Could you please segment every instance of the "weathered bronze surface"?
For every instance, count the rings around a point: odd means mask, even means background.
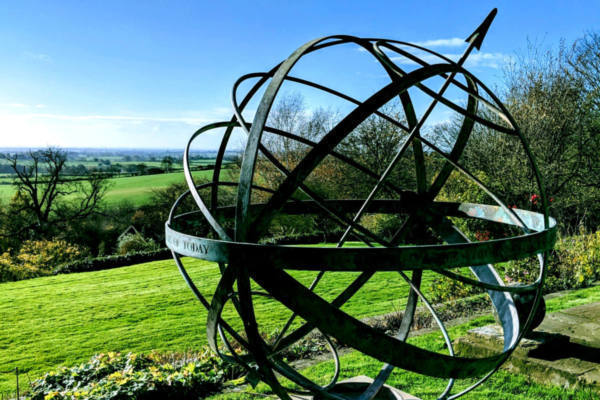
[[[505,107],[490,90],[463,66],[472,50],[479,49],[496,12],[495,8],[467,40],[468,47],[457,62],[423,47],[401,41],[340,35],[311,40],[268,72],[244,75],[235,83],[232,96],[234,115],[231,120],[205,125],[191,137],[184,154],[185,176],[190,189],[176,201],[166,224],[166,241],[186,282],[208,312],[207,333],[210,347],[226,360],[239,363],[253,376],[266,382],[281,399],[290,399],[289,392],[311,394],[324,399],[348,399],[335,390],[339,369],[339,359],[330,337],[385,363],[380,373],[358,398],[365,400],[375,397],[395,367],[431,376],[450,379],[446,389],[438,398],[456,398],[482,383],[507,359],[531,324],[532,316],[520,321],[511,293],[534,293],[533,312],[538,307],[545,274],[545,260],[556,239],[556,223],[548,214],[548,204],[540,175],[525,139]],[[463,358],[455,356],[450,338],[434,310],[420,290],[422,272],[426,269],[486,289],[498,314],[503,330],[504,352],[484,358]],[[476,124],[519,138],[530,163],[542,198],[543,213],[510,208],[460,163],[460,157]],[[327,87],[289,75],[295,65],[303,56],[345,43],[355,43],[375,58],[389,75],[391,82],[363,102]],[[268,126],[266,120],[283,82],[294,82],[318,89],[357,105],[317,142]],[[378,271],[396,271],[411,287],[401,327],[396,337],[383,334],[339,309]],[[382,176],[336,150],[336,146],[372,114],[400,127],[408,135]],[[345,230],[336,247],[308,247],[259,244],[272,219],[281,214],[305,215],[318,213],[328,217]],[[348,164],[376,181],[370,194],[362,200],[323,199],[305,183],[307,178],[328,155]],[[335,371],[331,382],[324,387],[308,379],[285,362],[280,353],[316,328],[328,339],[335,362]],[[212,182],[199,186],[194,182],[189,165],[190,146],[197,137],[215,129],[224,130]],[[439,324],[448,348],[448,356],[406,343],[417,303],[420,298]],[[443,150],[420,134],[426,120],[439,102],[465,117],[452,149]],[[267,343],[260,334],[253,304],[254,296],[267,296],[282,303],[294,313],[273,343]],[[480,187],[497,205],[489,205],[435,201],[452,171],[457,171]],[[518,227],[522,233],[516,236],[472,243],[451,221],[450,217],[478,219]],[[530,285],[506,286],[491,264],[536,255],[540,264],[539,277]],[[221,277],[211,300],[205,298],[194,284],[180,259],[184,255],[220,263]],[[264,132],[295,140],[311,148],[291,171],[260,141]],[[239,183],[220,180],[224,154],[234,129],[243,130],[248,137],[242,161]],[[365,213],[398,214],[406,217],[403,227],[391,240],[381,237],[359,223]],[[313,292],[326,271],[354,271],[359,276],[332,301],[327,301]],[[413,192],[397,186],[386,178],[410,146],[414,155],[417,190]],[[258,186],[253,179],[259,154],[281,171],[285,178],[275,190]],[[212,229],[212,237],[199,237],[176,230],[177,222],[204,218]],[[432,181],[428,181],[423,155],[423,144],[442,157],[446,162]],[[422,231],[425,225],[440,238],[440,244],[405,243],[408,232]],[[433,99],[419,119],[416,114],[408,90],[414,86]],[[231,301],[244,324],[243,335],[221,317],[223,309]],[[407,121],[400,121],[378,110],[395,97],[399,97]],[[320,273],[309,288],[290,276],[287,270],[314,270]],[[219,187],[237,186],[236,205],[219,207]],[[265,89],[252,123],[246,122],[241,113],[258,91]],[[463,106],[443,96],[450,85],[460,89],[469,96]],[[393,62],[390,53],[405,57],[420,65],[414,71],[406,72]],[[452,393],[455,378],[481,377],[477,383],[457,393]],[[196,213],[177,213],[181,201],[191,195],[200,209]],[[438,76],[445,81],[437,93],[423,84],[424,80]],[[491,121],[476,113],[481,103],[504,123]],[[438,57],[440,63],[430,64],[413,54],[414,49]],[[240,102],[237,96],[239,86],[249,80],[257,80]],[[267,203],[252,203],[251,196],[254,191],[270,193]],[[376,196],[383,187],[397,195],[396,199],[383,200]],[[342,247],[350,237],[363,241],[367,247]],[[469,266],[475,278],[466,277],[452,270]],[[304,389],[298,391],[284,388],[282,378]],[[264,292],[251,291],[251,282],[258,284]],[[234,222],[234,229],[228,229],[222,223],[227,220]],[[303,324],[292,324],[297,316],[305,320]],[[208,191],[208,203],[201,196],[200,191]],[[303,193],[303,199],[294,198],[295,193]]]

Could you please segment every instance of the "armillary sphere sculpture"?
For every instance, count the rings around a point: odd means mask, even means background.
[[[547,252],[555,245],[556,222],[548,216],[548,204],[540,175],[525,139],[507,109],[483,83],[463,66],[472,50],[479,49],[496,12],[495,8],[468,39],[465,52],[457,62],[428,49],[402,41],[341,35],[316,39],[305,44],[268,72],[244,75],[233,85],[233,119],[204,126],[191,137],[184,154],[185,176],[190,189],[176,201],[166,224],[166,241],[183,276],[202,305],[208,310],[207,331],[209,346],[226,360],[241,364],[255,377],[267,383],[278,397],[289,400],[296,392],[324,399],[374,399],[395,367],[450,381],[438,398],[455,399],[483,382],[506,360],[533,323],[533,314],[540,304]],[[504,348],[500,354],[481,358],[467,358],[455,356],[450,339],[441,321],[421,291],[421,276],[427,270],[487,290],[504,332]],[[461,163],[461,156],[475,125],[518,139],[532,169],[543,204],[541,213],[509,207]],[[359,46],[384,68],[390,82],[363,101],[292,75],[293,66],[302,58],[349,42]],[[287,82],[305,85],[351,103],[354,108],[317,141],[267,125],[268,117],[281,86]],[[381,271],[394,271],[411,287],[399,332],[394,337],[379,331],[340,309],[375,274]],[[379,174],[339,151],[336,146],[366,119],[374,115],[405,131],[405,139],[383,174]],[[344,229],[336,246],[308,247],[260,243],[276,215],[317,215],[323,216]],[[327,199],[311,188],[306,178],[328,157],[349,165],[374,184],[371,193],[363,199]],[[325,384],[314,382],[285,362],[280,353],[316,329],[327,339],[336,364],[332,382]],[[340,364],[332,339],[384,363],[379,375],[350,398],[337,381]],[[191,142],[210,130],[224,131],[215,166],[212,182],[197,186],[189,168]],[[434,316],[447,343],[448,354],[438,353],[406,343],[419,298]],[[462,124],[452,147],[443,149],[422,132],[426,119],[440,102],[461,115]],[[257,295],[281,303],[294,313],[273,343],[266,343],[257,322]],[[472,181],[497,204],[491,205],[436,201],[453,170]],[[530,284],[507,287],[495,270],[493,264],[526,257],[537,257],[540,266],[538,278]],[[221,275],[211,300],[203,296],[183,266],[182,255],[219,263]],[[512,227],[519,233],[487,241],[472,241],[451,222],[459,217]],[[248,134],[238,182],[220,181],[224,155],[235,128]],[[308,150],[294,168],[290,168],[260,141],[264,132],[302,143]],[[354,272],[355,279],[329,302],[314,292],[320,278],[329,271]],[[360,223],[364,214],[390,214],[404,217],[402,228],[389,240]],[[417,190],[407,190],[388,179],[390,172],[411,146],[414,159]],[[262,187],[254,178],[257,160],[266,160],[281,172],[283,179],[275,189]],[[198,237],[178,227],[200,218],[209,223],[212,232],[206,237]],[[443,166],[428,180],[423,147],[443,160]],[[419,118],[408,90],[418,90],[431,98],[431,102]],[[381,106],[398,97],[406,116],[402,121],[380,111]],[[219,187],[238,188],[235,205],[219,206]],[[252,122],[245,121],[242,111],[260,90],[264,91]],[[425,227],[439,239],[436,244],[408,240],[410,232],[422,232]],[[237,330],[222,314],[226,303],[236,311],[244,325]],[[319,271],[309,288],[292,276],[298,270]],[[457,104],[443,95],[450,86],[467,95],[465,104]],[[479,378],[469,388],[452,393],[456,378]],[[199,209],[194,212],[177,212],[184,198],[192,196]],[[406,73],[392,60],[401,55],[419,67]],[[522,313],[515,294],[534,296],[534,300]],[[435,76],[444,82],[436,92],[422,82]],[[241,83],[256,80],[240,102],[237,95]],[[267,193],[267,202],[252,202],[252,193]],[[349,238],[364,242],[364,247],[343,247]],[[432,64],[414,55],[414,51],[438,60]],[[469,267],[475,278],[459,273],[460,267]],[[383,188],[396,197],[382,199],[380,195]],[[477,111],[481,104],[487,109],[486,115]]]

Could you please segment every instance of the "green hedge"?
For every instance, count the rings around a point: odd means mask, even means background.
[[[156,251],[141,252],[123,255],[115,255],[93,258],[87,258],[60,265],[53,270],[53,275],[70,273],[96,271],[115,268],[147,262],[168,259],[172,257],[171,250],[164,248]],[[322,234],[313,234],[311,235],[292,235],[285,237],[272,238],[265,240],[265,244],[309,244],[322,242],[326,239],[331,239]]]
[[[79,272],[84,272],[104,270],[153,261],[169,259],[172,255],[169,249],[164,248],[156,251],[148,252],[143,252],[124,255],[114,255],[102,257],[83,259],[61,265],[57,267],[53,270],[53,274],[61,274]]]
[[[335,230],[331,232],[314,232],[309,234],[303,233],[296,233],[283,236],[275,236],[266,238],[260,241],[261,244],[274,244],[283,245],[306,244],[315,244],[327,242],[337,242],[343,233],[343,230]]]

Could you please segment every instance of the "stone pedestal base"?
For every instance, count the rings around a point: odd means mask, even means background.
[[[553,313],[547,314],[542,324],[525,338],[502,368],[512,372],[526,375],[539,383],[556,385],[566,387],[590,387],[600,393],[600,303],[592,303]],[[489,356],[502,350],[503,337],[500,327],[496,325],[490,325],[472,330],[465,336],[455,341],[455,349],[460,356],[476,357]]]
[[[374,380],[366,376],[358,376],[347,380],[341,381],[331,390],[332,394],[338,394],[350,399],[357,399]],[[384,385],[374,400],[421,400],[416,397],[394,388],[388,385]],[[318,397],[306,396],[291,396],[295,400],[318,400]]]

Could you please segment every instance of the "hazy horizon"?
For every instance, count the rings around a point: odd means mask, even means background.
[[[36,150],[45,149],[49,147],[56,148],[67,151],[72,150],[82,151],[86,150],[95,151],[101,150],[110,151],[148,151],[179,152],[184,153],[185,148],[167,148],[123,147],[82,147],[72,146],[68,147],[62,146],[9,146],[7,147],[0,147],[0,152],[19,150]],[[201,148],[190,149],[191,153],[204,152],[217,152],[219,149]],[[229,148],[226,152],[237,152],[244,149]]]

